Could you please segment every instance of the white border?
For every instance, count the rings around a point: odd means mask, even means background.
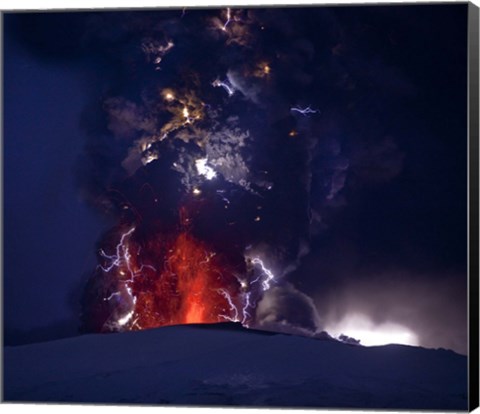
[[[59,9],[124,8],[157,8],[167,7],[174,8],[208,6],[215,6],[219,7],[227,5],[237,5],[241,6],[256,5],[323,5],[352,4],[378,4],[429,3],[455,3],[457,0],[418,0],[414,1],[394,0],[319,0],[302,1],[294,0],[227,0],[142,0],[138,1],[132,0],[71,0],[67,2],[67,0],[2,0],[0,10],[6,11],[11,10],[44,10]],[[473,0],[471,2],[479,6],[480,0]]]

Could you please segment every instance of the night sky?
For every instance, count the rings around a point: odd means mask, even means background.
[[[441,347],[467,353],[467,4],[432,5],[246,9],[195,9],[159,11],[48,13],[10,13],[4,15],[4,311],[5,344],[16,344],[90,332],[133,330],[178,323],[238,321],[247,326],[306,335],[349,335],[365,343],[391,340],[434,348]]]

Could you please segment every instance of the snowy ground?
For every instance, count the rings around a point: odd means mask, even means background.
[[[198,405],[278,406],[360,408],[459,410],[467,410],[467,357],[446,350],[429,350],[411,346],[391,345],[371,348],[344,344],[334,341],[252,331],[225,325],[225,327],[179,326],[119,334],[89,335],[43,343],[4,348],[4,401],[12,401]]]

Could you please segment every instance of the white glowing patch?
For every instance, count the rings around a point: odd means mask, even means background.
[[[195,161],[195,165],[199,174],[206,177],[209,180],[214,179],[212,178],[216,177],[216,172],[211,167],[207,165],[207,158],[203,158]]]
[[[193,192],[193,194],[197,196],[201,194],[201,190],[197,188],[194,188],[192,192]]]
[[[415,346],[419,345],[417,335],[407,328],[399,324],[387,322],[380,324],[375,324],[366,316],[362,314],[350,314],[345,317],[338,323],[334,325],[327,325],[326,330],[331,336],[338,337],[342,334],[353,338],[359,340],[361,345],[370,346],[374,346],[392,344],[402,344]]]
[[[141,147],[141,151],[144,152],[149,149],[151,148],[152,144],[151,142],[143,141],[142,141],[140,145]]]
[[[126,289],[128,294],[132,299],[134,305],[136,304],[137,300],[137,299],[133,294],[131,287],[127,286],[126,285]]]
[[[146,165],[153,161],[158,159],[158,154],[152,153],[151,153],[144,157],[143,161],[144,165]]]
[[[133,309],[132,311],[128,312],[126,315],[119,319],[118,320],[117,322],[119,326],[124,326],[132,317],[134,313]]]

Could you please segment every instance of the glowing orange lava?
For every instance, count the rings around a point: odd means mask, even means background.
[[[223,254],[195,236],[191,228],[191,212],[183,207],[179,209],[178,226],[168,228],[157,226],[157,228],[136,226],[132,224],[120,226],[106,237],[103,247],[99,251],[99,264],[95,276],[90,280],[85,301],[89,305],[83,317],[85,322],[84,327],[85,331],[119,331],[138,330],[169,325],[200,323],[212,323],[239,320],[239,308],[243,293],[239,281],[235,275],[244,273],[246,269],[234,261],[229,254]]]
[[[218,292],[228,284],[233,294],[238,288],[232,279],[231,275],[223,269],[215,253],[208,250],[205,246],[186,231],[177,236],[171,245],[167,246],[163,263],[163,267],[153,274],[146,273],[144,278],[136,278],[133,288],[133,293],[137,299],[135,307],[135,323],[131,325],[130,329],[141,329],[167,325],[197,323],[212,323],[225,321],[225,316],[229,318],[231,311],[229,304],[225,297]]]

